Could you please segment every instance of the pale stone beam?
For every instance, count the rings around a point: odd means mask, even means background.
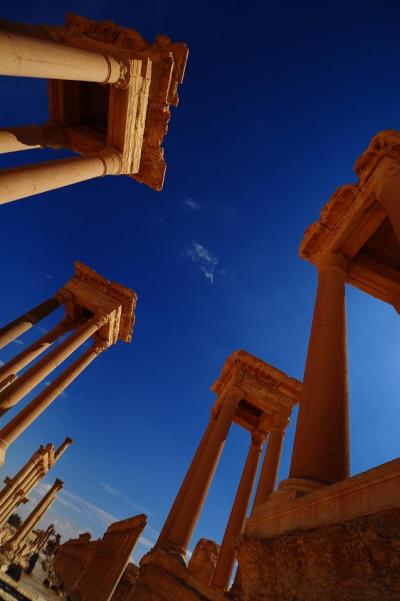
[[[60,302],[57,298],[53,297],[40,304],[9,324],[0,329],[0,349],[2,348],[17,338],[39,322],[40,321],[54,311],[60,306]]]

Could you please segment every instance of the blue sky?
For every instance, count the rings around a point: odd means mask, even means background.
[[[398,69],[400,53],[398,31],[400,8],[398,2],[279,2],[205,2],[198,4],[149,0],[144,3],[91,1],[15,1],[2,7],[5,18],[32,23],[61,24],[67,11],[98,19],[108,19],[140,31],[149,40],[161,32],[189,44],[190,54],[179,107],[174,110],[165,146],[168,167],[164,190],[158,194],[123,176],[96,180],[1,206],[3,292],[0,299],[2,322],[6,323],[49,296],[72,275],[74,259],[84,261],[105,276],[138,292],[137,324],[131,345],[119,344],[100,357],[10,449],[3,473],[10,476],[41,443],[59,444],[68,434],[76,441],[44,483],[51,483],[57,476],[65,480],[65,491],[49,513],[66,535],[89,529],[97,537],[110,521],[144,511],[149,515],[149,527],[135,554],[136,560],[157,536],[203,430],[214,398],[209,388],[229,354],[241,347],[297,378],[302,378],[316,285],[314,268],[298,258],[298,247],[305,227],[315,219],[337,186],[355,181],[352,165],[375,133],[386,128],[400,129]],[[347,292],[353,474],[398,456],[399,384],[398,317],[393,308],[348,287]],[[202,535],[220,541],[247,451],[248,436],[234,426],[193,541]],[[1,127],[45,122],[47,115],[46,82],[37,80],[0,78]],[[19,165],[65,155],[48,150],[0,156],[2,166]],[[287,475],[293,436],[293,422],[286,438],[280,478]],[[22,349],[22,344],[14,343],[0,353],[2,362]],[[27,342],[41,334],[37,329],[21,340]],[[54,321],[54,315],[40,325],[48,329]]]

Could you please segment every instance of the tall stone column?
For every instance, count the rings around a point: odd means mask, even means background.
[[[0,31],[0,75],[66,80],[106,83],[117,83],[124,71],[124,65],[114,58],[105,54],[73,47],[51,41],[24,35],[11,31]]]
[[[224,535],[217,562],[212,579],[212,586],[224,591],[228,588],[235,560],[235,553],[233,545],[233,540],[243,532],[247,511],[249,505],[262,447],[265,439],[265,435],[259,432],[253,432],[251,436],[251,443],[241,478]]]
[[[9,361],[0,368],[0,391],[2,388],[2,384],[12,375],[16,376],[18,372],[30,363],[47,349],[68,331],[72,329],[73,325],[71,321],[67,319],[63,319],[62,321],[15,357]]]
[[[101,316],[95,316],[87,321],[54,349],[30,368],[19,378],[0,393],[0,415],[2,415],[9,409],[19,402],[24,396],[30,392],[66,359],[97,331],[108,320],[108,316],[99,315]]]
[[[274,490],[277,478],[282,450],[285,433],[285,429],[287,425],[288,419],[275,416],[270,432],[265,455],[253,504],[253,508],[260,504],[265,503]]]
[[[303,479],[323,484],[332,484],[349,477],[349,422],[345,303],[346,262],[339,256],[329,255],[322,258],[318,268],[318,287],[310,338],[290,472],[290,479]]]
[[[55,296],[38,305],[17,319],[0,329],[0,349],[4,347],[11,342],[27,331],[48,315],[56,310],[60,306],[60,302]]]
[[[0,171],[0,204],[6,203],[87,180],[108,175],[117,175],[121,173],[122,165],[122,159],[120,153],[116,150],[111,148],[94,154],[19,167]]]
[[[162,544],[168,537],[171,527],[175,522],[180,511],[183,500],[192,481],[196,469],[200,459],[202,456],[215,424],[217,414],[215,409],[213,408],[209,422],[198,447],[188,470],[173,504],[161,531],[157,541],[157,545]]]
[[[54,501],[59,490],[63,487],[63,483],[61,480],[57,479],[51,488],[19,527],[12,538],[5,545],[6,548],[15,551],[22,545],[26,538],[43,516]]]
[[[0,431],[0,465],[4,464],[6,452],[10,444],[46,409],[85,368],[102,352],[107,348],[107,343],[96,343],[86,351],[76,360],[59,376],[41,393],[34,399],[7,424]]]
[[[226,439],[239,402],[244,397],[241,390],[233,387],[222,399],[222,406],[214,427],[194,472],[191,483],[187,490],[174,523],[171,527],[166,543],[184,554],[185,553],[203,505]]]
[[[376,188],[376,196],[379,203],[382,207],[389,218],[393,228],[400,243],[400,170],[397,164],[388,167],[382,174],[381,179]]]

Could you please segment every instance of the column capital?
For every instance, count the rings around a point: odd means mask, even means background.
[[[74,294],[71,291],[64,288],[61,288],[54,294],[54,298],[58,300],[60,304],[64,305],[68,303],[73,303],[75,300]]]
[[[99,157],[102,161],[104,165],[104,175],[119,175],[122,173],[122,169],[123,165],[121,153],[113,147],[109,147],[93,155]]]
[[[255,430],[251,432],[251,446],[259,447],[260,451],[266,439],[266,433],[261,431]]]
[[[110,318],[110,314],[102,311],[100,311],[93,315],[90,319],[91,322],[97,325],[98,329],[102,328],[104,326],[109,322]]]
[[[349,263],[349,259],[343,256],[342,254],[330,251],[328,251],[319,255],[315,262],[317,268],[319,272],[326,269],[338,269],[346,273],[348,269]]]
[[[227,402],[234,403],[232,404],[238,405],[241,400],[245,397],[245,395],[243,391],[240,387],[236,386],[230,386],[221,396],[221,400],[223,405]]]
[[[276,413],[273,417],[271,424],[270,431],[280,431],[284,433],[289,423],[289,417],[280,415]]]
[[[92,346],[92,350],[98,355],[100,354],[109,348],[110,344],[106,341],[102,340],[99,340],[95,342],[96,343]]]

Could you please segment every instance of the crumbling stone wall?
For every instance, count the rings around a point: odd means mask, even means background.
[[[243,537],[238,547],[238,558],[242,575],[243,601],[400,601],[400,509],[395,509],[337,524],[323,526],[316,529],[286,533],[270,539],[259,540]]]

